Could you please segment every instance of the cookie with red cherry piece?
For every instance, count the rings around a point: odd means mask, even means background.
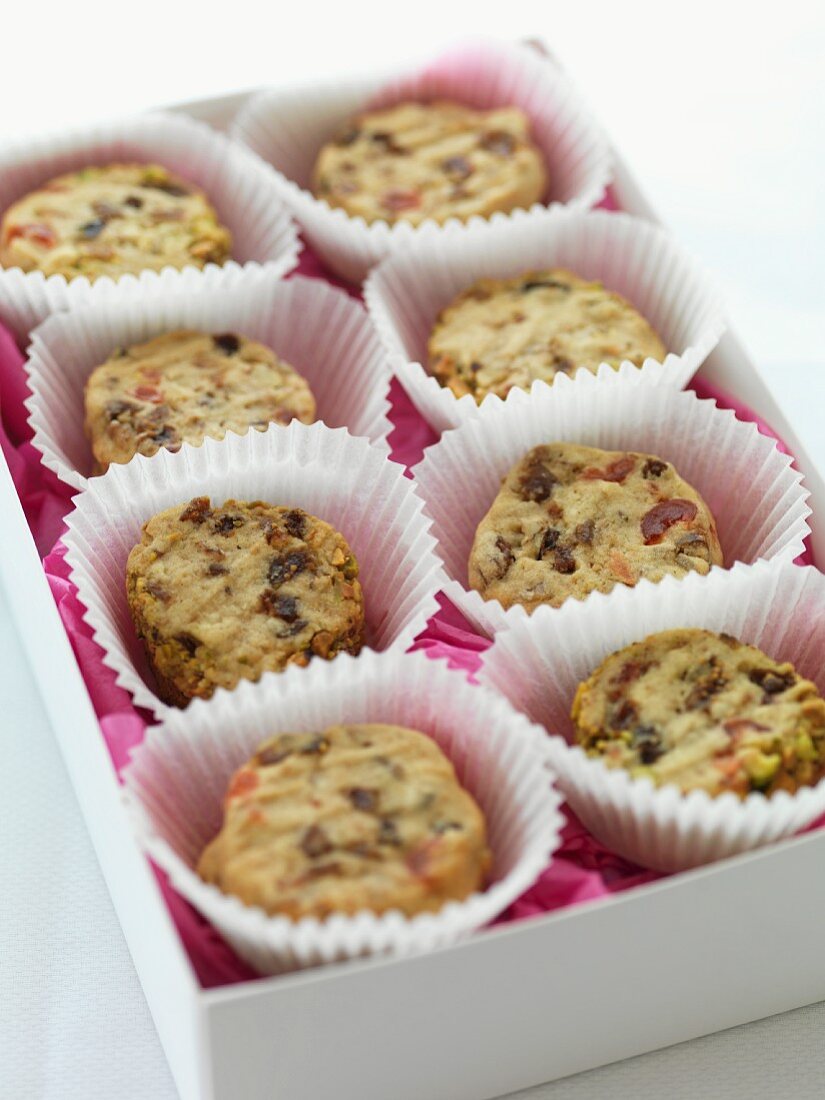
[[[531,139],[529,120],[521,110],[510,106],[482,112],[448,100],[428,103],[407,102],[363,113],[348,122],[336,139],[321,148],[311,179],[315,196],[365,221],[406,222],[415,226],[428,219],[440,223],[526,208],[541,201],[547,189],[547,175],[542,155]]]
[[[460,786],[451,763],[433,740],[420,731],[386,724],[334,725],[320,732],[282,733],[263,743],[252,758],[236,772],[225,796],[223,826],[199,858],[198,873],[205,881],[269,913],[297,920],[310,917],[322,920],[333,914],[351,915],[367,909],[380,914],[394,909],[407,916],[440,909],[448,900],[460,901],[483,887],[491,862],[483,814],[469,793]]]
[[[285,425],[296,419],[309,424],[315,419],[316,403],[306,380],[269,348],[235,333],[207,334],[188,331],[166,333],[142,344],[117,348],[109,358],[92,372],[85,386],[85,428],[95,460],[95,473],[104,472],[111,463],[127,463],[135,454],[152,455],[162,448],[177,451],[183,442],[199,445],[205,437],[222,438],[228,430],[244,434],[250,427],[264,431],[271,423]]]
[[[486,599],[498,599],[505,608],[518,604],[530,611],[543,604],[557,607],[570,597],[581,599],[594,591],[609,592],[617,583],[632,587],[643,577],[656,582],[670,575],[680,578],[691,572],[706,573],[724,560],[712,514],[698,492],[682,479],[671,463],[652,455],[633,452],[613,452],[567,443],[553,443],[534,447],[504,477],[500,491],[478,527],[469,559],[469,583]]]
[[[459,398],[470,393],[479,404],[489,393],[505,398],[513,387],[528,389],[538,380],[551,384],[558,374],[572,375],[581,368],[596,373],[603,362],[617,369],[626,360],[640,367],[649,357],[660,363],[666,356],[665,346],[649,322],[624,298],[597,282],[587,281],[566,270],[554,268],[502,279],[482,278],[458,295],[438,316],[428,344],[430,372]]]
[[[754,791],[769,795],[818,783],[825,775],[825,702],[814,684],[800,676],[790,663],[774,660],[760,650],[729,635],[685,627],[653,634],[608,656],[577,691],[572,710],[576,740],[591,755],[601,759],[610,767],[625,767],[633,776],[647,776],[657,785],[673,784],[685,792],[701,789],[714,796],[729,791],[742,798]]]
[[[45,276],[62,275],[68,280],[82,275],[93,281],[102,276],[116,277],[165,268],[204,267],[207,263],[223,264],[230,256],[231,236],[202,190],[158,164],[115,163],[103,166],[91,166],[54,178],[17,201],[5,213],[0,224],[0,267],[19,267],[25,272],[41,271]]]
[[[233,689],[241,679],[257,680],[266,670],[280,672],[289,665],[306,665],[314,656],[330,660],[340,652],[359,653],[364,638],[364,601],[355,558],[343,536],[326,522],[298,508],[232,500],[213,506],[206,496],[159,512],[144,525],[141,540],[130,552],[126,568],[127,601],[162,700],[183,707],[194,697],[209,698],[218,687]]]

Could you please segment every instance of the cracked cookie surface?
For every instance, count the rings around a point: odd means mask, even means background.
[[[92,280],[105,275],[114,278],[150,269],[203,267],[208,263],[223,264],[230,256],[231,234],[220,222],[206,195],[199,188],[157,164],[116,163],[104,166],[91,166],[54,178],[14,203],[4,214],[0,228],[0,266],[19,267],[26,272],[40,271],[47,276],[59,274],[69,279],[82,275]]]
[[[577,740],[590,755],[601,757],[609,765],[627,768],[634,776],[647,775],[656,785],[675,784],[684,792],[701,788],[714,796],[728,790],[743,798],[753,790],[769,794],[817,783],[825,774],[825,703],[813,683],[801,677],[789,663],[775,661],[758,649],[728,635],[687,628],[656,633],[609,656],[578,689],[572,711]]]
[[[609,592],[617,583],[632,587],[643,577],[656,582],[669,575],[680,577],[695,571],[705,575],[713,565],[722,565],[723,557],[713,517],[699,494],[682,479],[671,464],[651,455],[634,452],[613,452],[567,443],[551,443],[533,448],[506,474],[499,492],[477,529],[469,560],[469,584],[487,599],[498,599],[505,608],[518,604],[531,611],[543,603],[556,607],[571,597],[582,599],[592,591]]]
[[[311,186],[317,197],[366,221],[406,222],[415,226],[429,218],[441,224],[452,217],[461,220],[529,207],[542,199],[548,185],[542,155],[531,140],[527,115],[513,106],[482,112],[453,102],[437,101],[430,103],[410,102],[360,114],[350,121],[335,140],[322,147],[315,165]]]
[[[626,300],[597,282],[589,282],[561,268],[529,272],[511,279],[482,278],[464,291],[439,314],[428,343],[429,368],[437,380],[459,397],[470,393],[479,404],[489,393],[504,398],[513,387],[528,389],[536,379],[550,384],[559,373],[571,375],[581,367],[595,373],[603,362],[617,369],[625,359],[640,367],[648,357],[660,362],[666,357],[666,348],[648,321]]]
[[[264,503],[229,500],[213,507],[208,497],[200,497],[158,513],[144,525],[141,542],[131,550],[126,567],[127,598],[137,632],[142,641],[162,700],[183,707],[193,697],[209,698],[217,687],[232,688],[242,679],[258,679],[264,671],[281,671],[289,664],[306,665],[312,657],[332,658],[340,651],[359,653],[364,635],[364,602],[355,559],[343,536],[327,523],[301,510]]]
[[[250,426],[263,431],[272,423],[286,425],[294,418],[311,424],[316,413],[315,400],[304,378],[266,346],[234,333],[209,334],[181,331],[164,334],[142,344],[119,348],[91,374],[85,386],[86,429],[95,461],[95,473],[103,473],[110,463],[127,463],[135,454],[152,455],[162,448],[178,450],[183,442],[199,445],[205,437],[222,438],[229,429],[242,435]]]
[[[222,829],[201,854],[197,870],[203,879],[263,910],[297,919],[370,910],[379,913],[395,909],[408,916],[436,910],[449,900],[461,900],[483,887],[490,863],[484,818],[473,798],[459,785],[452,763],[425,733],[386,724],[334,725],[320,732],[279,734],[263,743],[252,758],[235,773],[226,794]]]

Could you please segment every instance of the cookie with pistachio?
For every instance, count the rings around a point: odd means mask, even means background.
[[[558,374],[573,375],[580,367],[595,373],[603,362],[617,369],[626,360],[640,367],[649,357],[661,363],[667,350],[653,327],[626,299],[597,282],[588,281],[560,268],[528,272],[513,278],[482,278],[469,287],[440,312],[430,337],[428,351],[430,369],[435,378],[459,397],[470,394],[480,403],[489,393],[504,398],[513,387],[528,389],[537,379],[551,384]]]
[[[552,443],[534,447],[504,477],[501,489],[477,529],[469,560],[469,583],[486,599],[498,599],[505,608],[518,604],[531,611],[541,604],[557,607],[570,597],[582,599],[592,591],[609,592],[617,583],[632,587],[643,577],[656,582],[669,575],[681,577],[691,572],[706,574],[713,565],[722,565],[723,557],[713,516],[698,492],[688,484],[668,462],[652,455],[634,452],[614,452],[568,443]]]
[[[483,111],[445,100],[428,103],[407,102],[362,113],[348,122],[335,140],[322,147],[313,170],[312,185],[315,196],[369,223],[380,221],[417,225],[428,219],[441,223],[453,218],[463,221],[528,207],[542,200],[548,184],[543,157],[531,140],[528,116],[514,106]]]
[[[264,431],[272,423],[284,425],[296,419],[309,424],[315,419],[315,400],[305,379],[267,347],[236,333],[206,334],[188,331],[169,332],[142,344],[117,348],[104,363],[93,370],[85,386],[85,427],[94,457],[96,473],[104,472],[111,463],[127,463],[135,454],[152,455],[162,448],[178,450],[183,442],[199,445],[205,437],[222,438],[228,430],[242,434],[251,427]]]
[[[115,163],[103,166],[90,166],[55,178],[18,200],[4,213],[0,227],[0,267],[19,267],[25,272],[41,271],[46,276],[58,274],[68,279],[83,275],[91,280],[166,268],[203,267],[208,263],[223,264],[230,256],[231,236],[202,190],[158,164]]]
[[[657,633],[610,655],[577,690],[572,710],[576,739],[590,755],[601,757],[608,766],[626,768],[634,775],[647,775],[656,785],[673,784],[685,792],[700,788],[715,796],[729,790],[741,798],[754,791],[770,795],[779,790],[793,791],[817,783],[825,774],[825,702],[814,684],[800,676],[791,664],[770,658],[760,650],[729,635],[685,627]]]
[[[126,567],[127,601],[162,700],[183,707],[194,697],[209,698],[217,687],[232,688],[242,679],[257,680],[264,671],[282,671],[288,664],[306,665],[313,656],[330,659],[342,651],[359,653],[364,636],[364,604],[356,560],[343,536],[327,523],[297,508],[231,500],[213,507],[208,497],[199,497],[156,514],[144,525],[141,541],[131,550]]]
[[[483,814],[469,793],[460,786],[451,763],[432,739],[415,730],[384,724],[334,725],[320,732],[282,733],[263,743],[252,758],[236,772],[225,796],[223,826],[199,858],[198,872],[204,880],[273,915],[299,919],[370,911],[380,914],[394,909],[409,917],[421,912],[437,910],[450,900],[460,901],[484,886],[491,860]]]

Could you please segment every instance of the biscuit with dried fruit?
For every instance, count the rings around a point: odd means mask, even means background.
[[[469,559],[469,584],[486,599],[498,599],[505,608],[518,604],[531,611],[542,604],[557,607],[570,597],[581,599],[594,591],[609,592],[617,583],[632,587],[643,577],[656,582],[670,575],[680,578],[691,572],[705,573],[724,562],[714,520],[698,492],[683,480],[671,464],[655,456],[636,452],[614,452],[568,443],[552,443],[534,447],[504,477],[500,491],[478,527]]]
[[[264,431],[272,423],[284,425],[296,419],[309,424],[315,419],[315,401],[306,380],[269,348],[235,333],[208,334],[180,331],[167,333],[142,344],[118,348],[90,375],[85,388],[85,429],[94,456],[96,473],[104,472],[111,463],[127,463],[135,454],[152,455],[162,448],[177,451],[183,442],[199,445],[206,436],[221,439],[228,430],[242,434],[251,427]]]
[[[617,369],[625,360],[641,367],[647,358],[662,362],[667,350],[652,326],[626,299],[597,282],[589,282],[565,270],[553,268],[504,279],[482,278],[465,290],[440,312],[429,340],[428,355],[431,374],[458,397],[470,394],[479,404],[489,393],[505,398],[513,387],[528,389],[538,380],[551,384],[558,374],[572,375],[581,368],[595,373],[603,362]]]
[[[322,920],[333,914],[351,915],[366,909],[379,914],[395,909],[406,916],[439,910],[447,901],[460,901],[484,887],[491,860],[483,814],[473,799],[459,784],[452,765],[433,740],[420,732],[392,724],[335,725],[319,732],[282,733],[266,741],[235,774],[226,793],[222,828],[200,856],[197,873],[206,881],[273,915]]]
[[[548,185],[543,156],[531,140],[529,120],[519,108],[504,107],[482,112],[447,100],[428,103],[407,102],[361,114],[350,120],[335,139],[320,150],[311,179],[315,196],[365,222],[405,222],[415,226],[428,219],[441,223],[453,218],[463,221],[528,207],[542,200]]]
[[[301,510],[267,503],[229,500],[214,506],[205,496],[155,514],[144,526],[141,541],[129,554],[126,569],[127,602],[163,701],[183,707],[194,697],[209,698],[218,687],[233,688],[242,679],[257,680],[264,671],[281,671],[289,664],[305,665],[315,656],[330,660],[341,651],[359,653],[364,635],[364,604],[356,560],[343,536],[327,523]]]
[[[577,690],[572,710],[576,739],[590,755],[600,757],[608,766],[626,768],[634,776],[648,776],[656,785],[673,784],[685,792],[700,788],[715,796],[729,790],[741,798],[755,791],[769,795],[815,784],[825,775],[825,702],[814,684],[800,676],[791,664],[779,661],[729,635],[689,628],[659,632],[610,655]]]
[[[4,213],[0,227],[0,266],[63,276],[69,280],[82,275],[93,281],[102,276],[116,277],[165,268],[204,267],[207,263],[223,264],[230,256],[231,236],[202,190],[158,164],[115,163],[103,166],[91,166],[54,178],[17,201]]]

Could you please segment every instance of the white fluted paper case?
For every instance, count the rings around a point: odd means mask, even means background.
[[[36,139],[8,147],[0,153],[0,214],[21,197],[60,174],[88,166],[122,161],[157,162],[202,188],[232,235],[231,259],[223,268],[256,263],[284,275],[296,265],[301,248],[296,227],[274,190],[270,173],[253,157],[210,127],[183,115],[160,111]],[[108,299],[118,286],[128,285],[140,290],[155,287],[162,276],[173,282],[198,271],[194,266],[180,271],[170,268],[161,273],[148,271],[115,279],[104,277],[91,282],[84,275],[68,281],[64,276],[0,267],[0,319],[23,337],[49,314],[73,305]]]
[[[742,801],[729,791],[715,798],[700,790],[683,795],[676,786],[654,787],[649,778],[633,778],[622,768],[610,768],[572,744],[570,712],[576,689],[608,654],[656,632],[679,627],[697,627],[728,634],[758,647],[778,661],[787,661],[825,693],[825,577],[812,567],[801,567],[787,561],[735,566],[731,571],[714,570],[708,577],[669,578],[657,585],[644,580],[634,589],[619,588],[581,602],[569,601],[554,613],[544,608],[499,636],[485,656],[480,681],[501,691],[531,718],[551,732],[549,758],[568,803],[587,828],[605,845],[637,863],[661,871],[678,871],[714,861],[793,835],[825,813],[825,780],[792,795],[782,790],[769,798],[753,792]]]
[[[338,81],[315,87],[262,92],[241,109],[232,129],[233,136],[272,165],[278,192],[304,229],[307,239],[335,272],[352,281],[360,282],[370,267],[394,249],[408,247],[421,230],[406,223],[366,222],[314,197],[309,188],[312,169],[320,148],[334,137],[348,118],[366,108],[382,107],[409,100],[452,99],[482,110],[507,105],[520,107],[530,119],[533,138],[545,157],[550,186],[545,201],[530,209],[494,215],[491,221],[509,225],[545,216],[548,206],[560,203],[583,209],[597,204],[610,179],[611,161],[607,142],[569,82],[554,63],[528,46],[476,40],[456,46],[414,72],[392,78],[380,77],[347,83]],[[489,222],[477,217],[465,223],[452,219],[438,228],[434,222],[423,223],[441,234],[469,237]]]
[[[354,658],[346,653],[324,668],[320,664],[264,676],[258,684],[242,683],[232,694],[221,689],[209,703],[197,700],[185,712],[168,715],[161,726],[149,730],[124,774],[127,795],[143,846],[179,892],[215,926],[243,959],[260,972],[269,973],[370,954],[407,954],[451,944],[491,921],[534,882],[560,843],[560,800],[545,765],[547,737],[501,696],[470,684],[463,674],[421,654],[369,653]],[[460,783],[473,795],[484,813],[493,860],[490,885],[462,902],[450,902],[437,912],[406,918],[397,911],[381,915],[365,911],[353,917],[334,916],[325,921],[272,917],[204,883],[193,870],[203,849],[221,827],[223,798],[232,775],[267,737],[283,731],[319,731],[341,722],[385,722],[418,729],[430,735],[453,763]]]
[[[561,441],[620,451],[629,450],[653,454],[671,463],[680,475],[702,495],[716,521],[725,564],[798,557],[809,532],[807,493],[790,457],[780,452],[774,440],[760,434],[754,424],[739,421],[731,410],[720,410],[713,400],[699,399],[692,391],[674,392],[668,387],[631,386],[618,375],[603,379],[581,372],[574,380],[562,377],[551,387],[535,384],[530,392],[520,390],[505,402],[482,408],[478,414],[428,449],[413,475],[430,517],[447,576],[446,595],[478,631],[491,637],[527,614],[520,604],[505,610],[498,600],[486,600],[468,586],[468,560],[477,526],[490,508],[505,475],[533,446]]]
[[[428,341],[440,310],[481,277],[511,278],[532,270],[561,267],[624,296],[652,325],[669,351],[661,363],[649,357],[640,368],[626,361],[619,370],[629,381],[684,387],[717,343],[725,327],[718,295],[701,271],[661,228],[641,218],[603,211],[582,212],[558,210],[538,224],[492,225],[485,231],[461,239],[423,231],[410,247],[387,258],[370,274],[364,289],[365,301],[388,352],[399,359],[396,375],[421,414],[436,431],[452,428],[477,414],[479,406],[470,394],[457,398],[449,388],[441,386],[428,370]],[[498,396],[488,394],[482,405],[502,403]],[[603,363],[598,376],[616,374],[613,368]]]
[[[161,452],[149,458],[140,455],[127,465],[112,467],[74,498],[75,508],[67,517],[66,558],[95,639],[104,651],[103,661],[117,673],[117,683],[131,693],[135,703],[161,715],[171,709],[158,698],[126,601],[125,568],[129,552],[140,541],[142,524],[161,510],[203,495],[215,500],[259,500],[302,509],[326,521],[344,535],[359,564],[365,604],[366,644],[374,649],[407,648],[438,608],[436,594],[443,585],[443,573],[421,503],[402,467],[388,460],[385,451],[342,430],[293,421],[289,426],[206,440],[202,446],[184,445],[178,453]]]
[[[266,268],[223,270],[215,268],[200,279],[174,280],[170,290],[163,281],[140,294],[121,292],[114,301],[77,308],[50,317],[34,331],[25,367],[32,396],[26,403],[35,446],[46,465],[68,484],[82,489],[93,470],[93,457],[84,430],[84,385],[90,373],[118,347],[141,343],[163,333],[183,329],[210,332],[234,331],[268,346],[306,378],[317,401],[317,419],[330,427],[346,427],[352,433],[384,444],[390,431],[388,391],[392,370],[387,356],[362,306],[345,293],[318,280],[297,277],[285,282]]]

